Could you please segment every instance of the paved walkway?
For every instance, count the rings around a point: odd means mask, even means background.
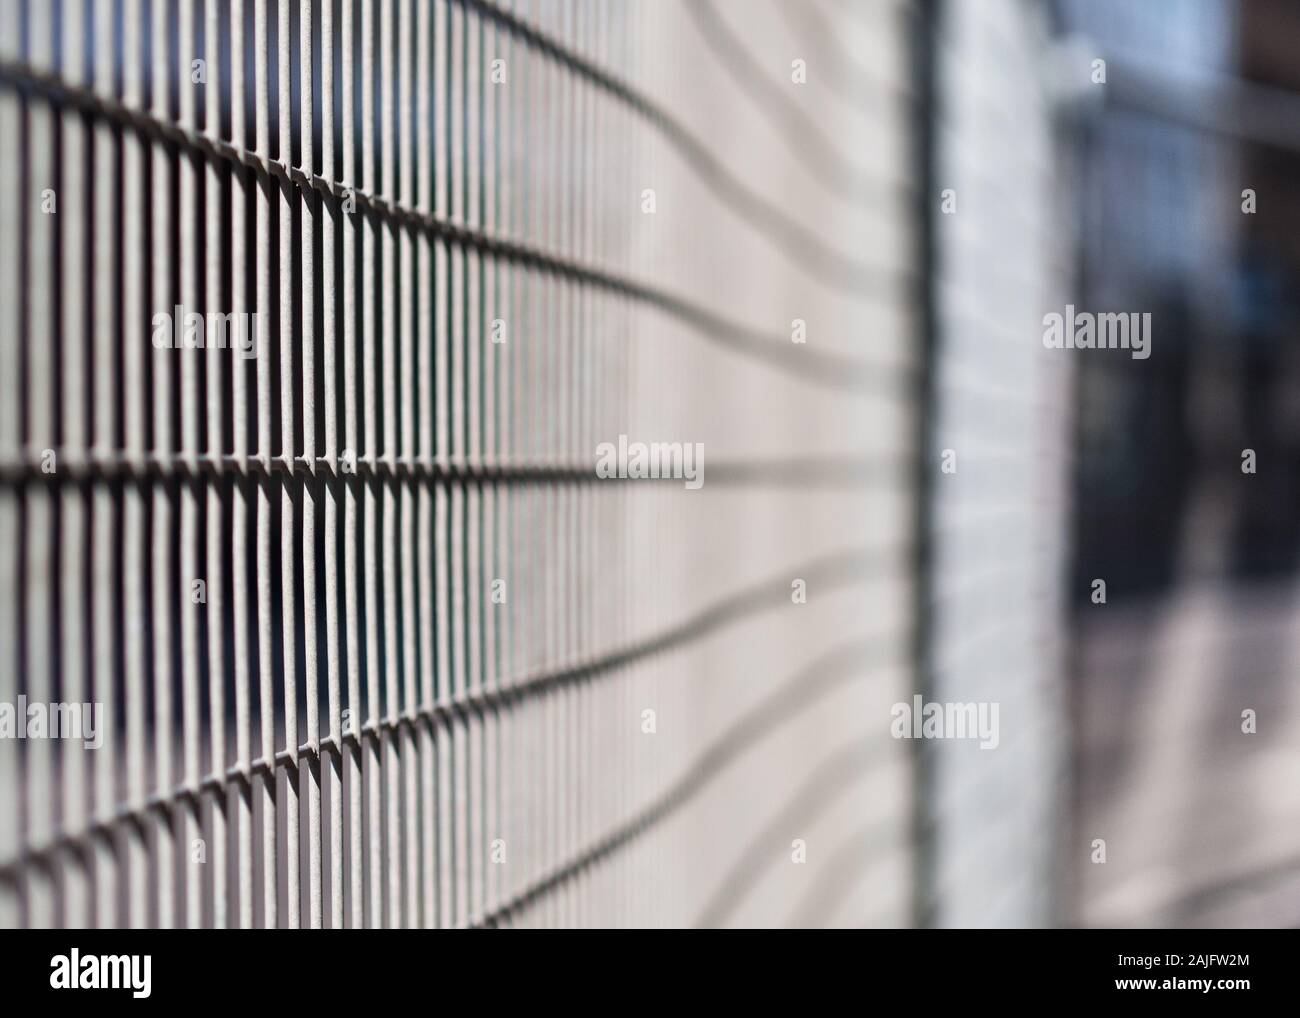
[[[1073,922],[1094,926],[1300,926],[1300,582],[1281,585],[1194,584],[1166,598],[1091,607],[1080,612],[1079,682],[1073,711],[1079,722],[1076,826],[1069,840]],[[1106,840],[1107,861],[1103,866],[1090,862],[1092,839]],[[1242,711],[1255,710],[1257,734],[1242,733]]]

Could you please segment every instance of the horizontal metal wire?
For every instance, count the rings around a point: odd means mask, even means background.
[[[885,668],[902,660],[902,639],[880,637],[853,641],[835,648],[783,683],[775,691],[741,717],[706,747],[678,780],[652,802],[591,846],[474,923],[483,927],[499,926],[561,887],[672,815],[698,794],[730,764],[778,726],[797,720],[801,712],[819,702],[820,698],[849,681],[862,680],[864,668]],[[890,744],[881,742],[875,749],[879,750]]]
[[[682,484],[684,479],[669,474],[656,478],[598,476],[594,462],[541,462],[526,459],[469,461],[459,457],[361,456],[346,460],[335,457],[205,455],[200,453],[167,455],[55,448],[52,471],[41,454],[0,460],[0,486],[17,488],[83,486],[113,482],[140,486],[211,481],[293,479],[350,485],[411,484],[422,486],[466,484],[493,485],[592,485],[639,483]],[[709,485],[802,488],[833,487],[862,488],[901,481],[909,465],[907,459],[893,454],[871,457],[822,457],[709,461],[702,478]]]
[[[696,0],[684,6],[721,65],[726,67],[740,90],[753,98],[755,108],[776,126],[779,134],[810,172],[833,192],[850,201],[891,208],[906,208],[916,189],[911,182],[901,179],[882,183],[873,178],[873,172],[844,153],[792,97],[788,89],[769,78],[763,65],[748,52],[709,0]],[[782,7],[813,8],[811,4],[782,5]]]
[[[520,20],[491,0],[453,0],[484,14],[568,69],[595,84],[628,105],[664,134],[724,204],[732,206],[740,215],[772,235],[793,260],[816,266],[834,286],[853,293],[872,296],[892,296],[911,285],[911,267],[890,269],[852,258],[824,244],[815,232],[745,186],[705,144],[657,104],[553,38]],[[805,159],[816,175],[817,158]],[[858,189],[864,188],[864,180],[858,179]],[[904,184],[901,200],[905,200],[907,188]],[[684,4],[694,14],[694,4]]]
[[[914,115],[918,98],[912,81],[893,79],[860,59],[845,42],[838,24],[820,8],[817,2],[776,5],[786,21],[808,41],[827,45],[831,56],[818,70],[819,75],[825,76],[828,84],[842,99],[852,104],[858,104],[868,97],[878,97],[882,92],[909,114]],[[901,2],[896,8],[900,20],[912,18],[915,7]]]
[[[468,226],[401,203],[340,180],[330,180],[261,154],[99,95],[88,88],[69,85],[54,73],[42,71],[22,62],[0,59],[0,85],[27,95],[38,95],[172,146],[195,157],[217,159],[252,172],[264,180],[277,180],[298,188],[311,190],[331,200],[334,210],[350,199],[360,214],[421,233],[451,245],[590,286],[651,305],[681,321],[706,338],[827,387],[899,393],[905,391],[914,370],[910,365],[877,363],[791,343],[789,337],[752,328],[658,288]],[[872,284],[871,292],[895,300],[905,289],[907,280],[887,280]],[[816,264],[835,263],[831,255],[817,256]]]
[[[756,837],[743,847],[738,859],[728,871],[701,912],[695,926],[699,928],[716,928],[724,925],[751,887],[771,864],[772,855],[771,846],[786,832],[810,823],[862,781],[863,774],[885,761],[896,744],[881,735],[868,740],[857,740],[839,749],[808,775],[795,792],[789,796]],[[901,844],[905,847],[909,836],[898,837],[898,826],[881,823],[877,829],[880,836],[873,853],[856,861],[859,868],[872,864],[874,855],[881,851]]]
[[[434,730],[442,722],[502,709],[567,686],[578,685],[706,637],[724,627],[750,615],[788,604],[788,577],[795,574],[825,591],[878,581],[906,565],[909,553],[905,545],[884,550],[848,549],[781,573],[697,612],[674,627],[592,660],[510,681],[498,687],[456,697],[360,725],[358,733],[346,732],[341,740],[325,737],[276,754],[273,759],[255,758],[245,766],[230,767],[223,775],[209,775],[192,786],[178,786],[169,795],[152,797],[143,807],[123,809],[111,818],[65,834],[48,845],[28,848],[18,859],[0,862],[0,880],[17,881],[25,868],[54,866],[60,854],[81,855],[87,838],[110,838],[115,829],[125,827],[141,829],[151,813],[169,814],[176,807],[196,808],[203,793],[221,793],[233,787],[249,788],[253,778],[283,768],[296,768],[300,760],[311,760],[340,752],[340,745],[355,747],[367,742],[374,744],[385,735],[421,726]],[[809,684],[814,689],[837,674],[830,670]]]

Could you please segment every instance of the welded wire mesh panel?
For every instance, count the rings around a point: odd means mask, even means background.
[[[931,851],[924,888],[926,922],[947,926],[1032,926],[1052,923],[1059,915],[1054,898],[1067,800],[1063,604],[1071,510],[1066,496],[1071,458],[1070,352],[1043,347],[1043,316],[1064,313],[1069,251],[1055,149],[1045,13],[1033,5],[1000,0],[980,5],[945,3],[937,34],[936,217],[940,263],[935,286],[940,338],[935,364],[935,422],[927,457],[933,465],[930,684],[927,696],[952,723],[926,746],[924,810]]]
[[[889,705],[906,697],[911,595],[913,361],[910,11],[903,4],[276,0],[0,2],[0,242],[0,702],[65,705],[60,736],[0,739],[0,919],[7,925],[425,926],[907,922],[910,895],[908,750],[888,736]],[[666,477],[638,477],[652,454]]]

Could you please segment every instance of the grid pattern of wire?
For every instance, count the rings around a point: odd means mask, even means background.
[[[3,0],[0,4],[0,174],[19,196],[0,211],[0,702],[103,705],[102,747],[71,739],[0,739],[0,920],[5,925],[417,926],[907,922],[909,757],[887,734],[888,707],[906,686],[912,401],[907,6],[449,0]],[[622,437],[706,448],[705,481],[598,479],[595,449]]]

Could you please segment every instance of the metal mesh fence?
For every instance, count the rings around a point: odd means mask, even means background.
[[[2,2],[0,28],[0,328],[0,702],[102,707],[101,745],[41,737],[0,739],[0,919],[5,925],[320,926],[904,923],[910,919],[909,755],[882,722],[909,690],[915,369],[909,9],[906,5],[312,0]],[[702,481],[599,478],[592,461],[619,440],[704,447]]]

